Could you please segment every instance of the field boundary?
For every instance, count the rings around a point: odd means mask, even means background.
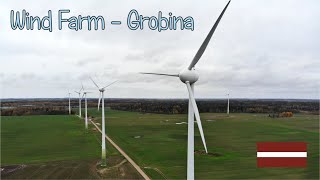
[[[144,171],[125,153],[111,138],[106,135],[105,135],[107,140],[124,156],[128,161],[138,172],[144,179],[149,180],[150,180],[150,179]],[[102,132],[98,126],[90,119],[89,121],[97,128],[100,133],[102,133]]]

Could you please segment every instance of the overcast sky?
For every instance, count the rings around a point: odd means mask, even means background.
[[[184,0],[179,1],[165,0],[152,1],[148,0],[134,1],[82,1],[78,0],[38,1],[24,1],[2,0],[0,4],[0,72],[1,98],[29,98],[66,97],[67,93],[80,89],[82,82],[86,89],[93,89],[94,85],[88,77],[92,76],[102,86],[116,80],[120,81],[108,89],[106,96],[114,98],[187,98],[187,90],[185,86],[178,78],[142,75],[137,72],[178,73],[188,66],[217,18],[226,4],[227,0],[188,1]],[[229,91],[231,97],[240,98],[319,98],[320,66],[320,0],[233,0],[223,17],[208,46],[196,68],[200,76],[195,88],[195,97],[200,98],[224,98]],[[160,10],[167,18],[169,12],[182,17],[193,16],[195,24],[194,31],[187,30],[165,31],[160,32],[147,29],[134,31],[128,29],[126,25],[127,15],[131,9],[136,9],[143,16],[156,16]],[[58,30],[57,19],[58,9],[71,9],[69,16],[102,15],[106,21],[106,30],[92,31],[83,30],[78,32],[65,28],[61,31]],[[31,31],[23,30],[12,30],[10,26],[10,10],[20,10],[25,9],[33,16],[46,16],[48,10],[52,10],[53,16],[53,32],[35,30]],[[110,20],[120,20],[124,23],[119,26],[110,26]],[[98,97],[95,88],[91,97]]]

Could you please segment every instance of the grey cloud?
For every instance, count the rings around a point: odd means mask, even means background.
[[[0,32],[0,70],[1,86],[5,84],[4,97],[24,96],[16,93],[22,90],[28,90],[28,97],[57,97],[64,96],[67,89],[78,89],[82,81],[88,88],[93,86],[88,77],[93,75],[102,84],[118,79],[120,83],[113,87],[115,91],[110,94],[115,97],[186,97],[184,85],[176,78],[140,75],[139,71],[171,73],[177,73],[189,64],[226,2],[227,1],[206,1],[202,3],[197,3],[193,1],[181,1],[173,2],[168,0],[159,2],[146,1],[138,2],[127,1],[123,2],[112,1],[77,1],[77,3],[62,1],[57,2],[44,1],[35,8],[36,1],[26,2],[2,1],[0,5],[0,24],[9,24],[7,11],[12,7],[29,9],[34,14],[44,14],[49,8],[55,12],[62,7],[70,7],[72,14],[95,15],[100,14],[110,19],[117,18],[124,21],[128,12],[133,8],[138,9],[142,15],[156,15],[160,9],[165,13],[172,12],[176,15],[193,16],[195,20],[195,31],[170,31],[160,32],[147,30],[129,31],[126,26],[116,27],[108,26],[106,31],[81,31],[75,32],[67,29],[50,33],[39,31],[12,31],[9,26],[4,26],[5,30]],[[200,78],[197,84],[197,97],[215,97],[224,96],[226,91],[232,91],[236,97],[318,98],[320,55],[318,48],[320,47],[320,24],[316,23],[320,14],[318,8],[320,4],[318,0],[301,1],[297,0],[283,1],[273,0],[267,1],[241,0],[232,2],[215,33],[206,51],[196,67],[200,74]],[[54,23],[55,29],[58,24]]]

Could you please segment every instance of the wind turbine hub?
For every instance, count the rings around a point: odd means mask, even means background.
[[[190,84],[192,84],[196,82],[199,78],[199,75],[194,69],[190,70],[186,69],[179,73],[179,77],[182,82],[185,83],[187,82],[185,81],[189,81]]]
[[[102,88],[103,89],[99,89],[100,92],[104,92],[106,90]]]

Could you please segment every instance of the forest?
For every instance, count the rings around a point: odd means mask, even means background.
[[[318,100],[301,100],[269,99],[230,99],[230,113],[261,113],[278,114],[284,112],[300,113],[319,114],[319,104]],[[188,103],[188,99],[105,99],[106,106],[114,110],[131,111],[145,113],[178,114],[183,114],[187,113]],[[1,116],[40,115],[68,114],[68,99],[4,99],[1,103]],[[204,113],[206,112],[223,113],[227,111],[227,100],[223,99],[197,99],[197,104],[200,112]],[[88,108],[97,108],[98,99],[93,99],[88,99]],[[78,108],[79,104],[77,97],[71,100],[71,108]],[[84,108],[84,101],[82,101],[82,108]],[[76,112],[72,111],[72,115]]]
[[[313,100],[273,100],[265,99],[267,100],[259,99],[255,100],[249,99],[230,99],[230,113],[279,113],[283,112],[304,113],[308,113],[317,114],[319,109],[319,105],[317,101]],[[184,99],[164,100],[156,100],[140,99],[142,100],[131,101],[116,103],[111,103],[110,106],[113,109],[118,110],[131,111],[135,111],[147,113],[155,113],[176,114],[187,113],[188,104],[188,100]],[[206,112],[223,113],[227,111],[227,100],[217,99],[200,99],[196,101],[200,112]]]

